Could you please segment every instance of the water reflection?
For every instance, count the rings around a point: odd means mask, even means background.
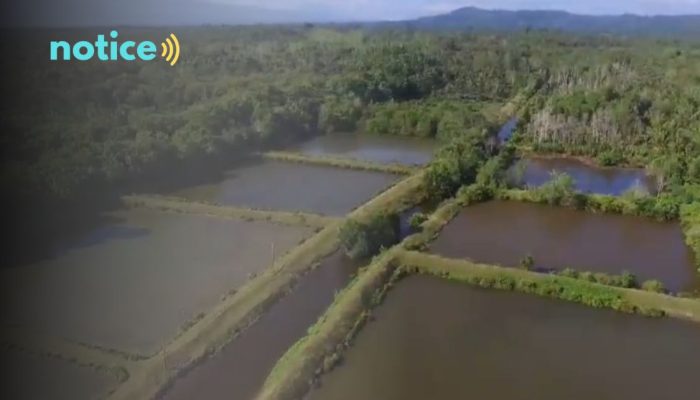
[[[212,184],[201,185],[177,191],[173,195],[200,201],[216,202],[220,204],[265,209],[308,212],[331,215],[344,215],[369,199],[399,178],[395,175],[384,173],[273,161],[268,161],[242,167],[229,171],[222,181]]]
[[[517,118],[513,117],[506,122],[500,129],[497,135],[498,141],[502,144],[510,140],[517,126],[517,122],[518,122]]]
[[[521,161],[521,165],[514,168],[510,173],[524,185],[534,187],[540,186],[550,180],[553,171],[565,173],[574,179],[576,190],[586,192],[610,195],[620,195],[631,189],[636,189],[652,194],[656,192],[656,183],[654,177],[647,174],[644,169],[624,168],[607,168],[591,166],[576,159],[564,157],[549,157],[545,158],[533,157]]]
[[[429,162],[436,147],[436,141],[429,139],[406,137],[373,135],[355,134],[336,134],[317,137],[295,148],[296,150],[309,155],[339,156],[387,164],[423,165]]]

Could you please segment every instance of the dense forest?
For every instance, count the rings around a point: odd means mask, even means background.
[[[2,191],[20,199],[36,197],[62,199],[83,197],[100,188],[145,176],[158,177],[196,163],[230,160],[253,150],[281,145],[321,133],[342,134],[359,130],[373,133],[433,137],[446,141],[465,141],[469,133],[492,135],[507,116],[498,113],[502,105],[521,117],[516,143],[536,150],[591,155],[604,164],[636,164],[650,167],[662,177],[660,185],[667,190],[700,183],[700,41],[673,41],[574,35],[536,31],[508,34],[431,33],[402,30],[362,30],[306,26],[280,27],[208,27],[179,29],[184,55],[175,69],[163,63],[51,63],[46,60],[47,32],[17,31],[4,36],[2,46],[20,54],[0,60],[4,77],[2,92],[11,94],[3,104],[2,133]],[[120,32],[123,37],[161,37],[162,31],[142,29]],[[61,37],[86,37],[101,32],[67,31]],[[460,149],[446,152],[460,158]],[[20,52],[12,43],[25,43]]]

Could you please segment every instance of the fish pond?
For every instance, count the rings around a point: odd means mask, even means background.
[[[611,167],[598,167],[574,158],[564,157],[532,157],[522,160],[514,169],[512,173],[517,176],[516,180],[527,186],[534,187],[540,186],[550,180],[553,172],[564,173],[572,177],[574,181],[576,190],[584,192],[619,196],[630,190],[637,190],[647,193],[653,193],[657,191],[656,179],[643,169]]]
[[[292,149],[307,155],[326,156],[338,156],[367,161],[388,164],[421,165],[428,163],[437,147],[437,141],[430,139],[407,137],[358,134],[340,134],[319,136]]]
[[[393,174],[273,161],[265,161],[244,166],[228,171],[222,181],[183,189],[171,194],[193,200],[219,203],[225,205],[263,209],[307,212],[338,216],[342,216],[367,201],[400,178]]]
[[[0,364],[2,365],[3,377],[0,387],[0,398],[11,400],[17,399],[28,400],[94,400],[103,398],[118,382],[116,375],[106,371],[99,371],[93,368],[80,366],[61,359],[35,355],[11,349],[0,350]]]
[[[452,258],[465,258],[480,262],[515,267],[528,255],[534,258],[534,266],[539,269],[563,269],[569,267],[580,271],[601,272],[620,275],[625,270],[635,274],[640,281],[658,279],[671,291],[692,291],[700,288],[700,277],[694,266],[692,252],[685,244],[681,228],[677,222],[661,222],[639,217],[603,214],[594,214],[561,207],[552,207],[530,203],[503,201],[493,201],[467,207],[448,223],[438,237],[431,245],[431,251],[436,254]]]
[[[373,313],[373,320],[361,330],[346,353],[340,366],[321,378],[320,386],[308,395],[313,400],[373,399],[392,400],[461,399],[524,400],[528,399],[577,400],[602,399],[641,400],[697,398],[698,389],[697,372],[700,368],[700,326],[688,322],[668,319],[650,319],[517,293],[478,289],[434,277],[412,276],[399,283]]]
[[[211,400],[221,399],[232,400],[247,400],[253,398],[276,362],[290,346],[306,334],[307,330],[333,301],[335,293],[343,289],[350,281],[357,269],[359,263],[348,260],[340,251],[321,261],[319,266],[301,278],[291,293],[284,297],[261,316],[259,320],[219,352],[178,379],[162,398],[172,400],[201,398]]]
[[[246,222],[135,209],[110,213],[111,221],[83,236],[81,240],[65,246],[48,259],[25,267],[1,270],[2,323],[21,326],[81,342],[132,352],[149,354],[159,349],[166,339],[174,337],[183,325],[200,313],[206,312],[227,294],[270,266],[274,258],[279,257],[313,233],[310,229],[277,225],[265,222]]]

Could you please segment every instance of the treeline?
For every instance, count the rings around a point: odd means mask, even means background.
[[[520,139],[540,151],[560,152],[592,156],[605,166],[629,163],[646,167],[659,177],[660,190],[671,190],[686,183],[700,185],[700,75],[687,69],[690,65],[697,68],[696,51],[686,50],[690,55],[679,50],[665,64],[652,69],[648,63],[618,62],[593,69],[574,66],[564,73],[549,76],[540,87],[531,91],[522,112],[523,116]],[[690,64],[686,66],[678,66],[679,59]]]
[[[301,27],[208,27],[179,29],[184,54],[175,69],[163,63],[49,63],[44,52],[48,37],[42,32],[16,32],[3,38],[2,45],[21,53],[0,60],[4,93],[11,94],[3,104],[2,133],[2,187],[12,193],[69,198],[85,194],[98,183],[107,184],[198,160],[223,158],[261,148],[279,146],[319,133],[344,133],[359,130],[375,133],[431,137],[470,144],[468,137],[492,135],[497,121],[488,105],[510,102],[520,109],[523,121],[519,141],[539,148],[601,156],[606,163],[639,162],[661,171],[668,187],[700,181],[700,112],[700,44],[694,43],[625,40],[608,37],[582,37],[533,31],[509,36],[377,30],[328,29]],[[453,177],[446,191],[453,191],[457,175],[473,175],[475,160],[456,160],[460,154],[482,160],[490,149],[476,149],[484,154],[471,155],[471,148],[444,151],[453,160],[439,163],[434,172]],[[162,30],[135,29],[120,31],[122,39],[163,36]],[[67,31],[63,38],[84,37],[101,32]]]

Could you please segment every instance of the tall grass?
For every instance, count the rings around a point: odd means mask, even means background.
[[[678,219],[681,206],[671,196],[663,195],[656,197],[634,197],[636,198],[610,196],[606,195],[577,193],[573,192],[568,194],[554,190],[550,191],[548,187],[527,190],[517,189],[506,189],[495,191],[494,197],[501,200],[508,200],[562,206],[590,212],[638,216],[651,218],[663,221],[669,221]]]
[[[419,273],[432,275],[484,288],[511,291],[515,291],[577,303],[596,308],[606,308],[626,313],[634,313],[646,316],[658,317],[666,315],[660,309],[643,307],[630,303],[616,288],[588,281],[551,275],[533,273],[524,275],[513,272],[518,270],[496,267],[482,268],[478,265],[466,262],[462,265],[465,269],[469,268],[469,273],[455,273],[438,267],[434,264],[405,264],[404,268],[410,273]]]
[[[356,159],[328,156],[311,156],[299,153],[279,151],[273,151],[262,154],[265,159],[279,161],[332,167],[339,168],[368,171],[388,173],[402,175],[410,175],[418,171],[419,168],[407,165],[393,164],[385,164]]]
[[[340,221],[340,219],[317,214],[301,212],[276,211],[242,207],[231,207],[209,202],[193,201],[187,199],[154,195],[131,195],[122,197],[122,201],[126,206],[134,208],[148,208],[166,212],[207,216],[212,217],[243,220],[248,221],[263,221],[295,226],[305,226],[315,228],[322,228],[330,224]]]
[[[700,273],[700,201],[699,201],[683,206],[681,209],[681,224],[685,234],[686,242],[693,251],[695,256],[695,263]]]

